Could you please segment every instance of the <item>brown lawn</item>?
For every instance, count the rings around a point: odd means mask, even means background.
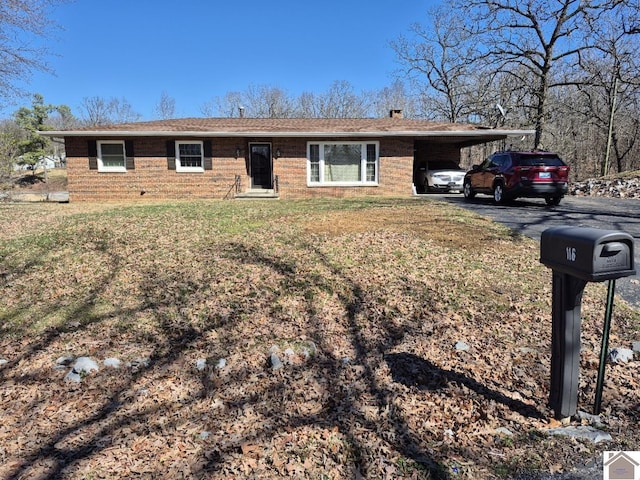
[[[551,272],[539,264],[538,244],[462,210],[432,200],[358,199],[278,202],[190,202],[100,205],[0,204],[0,358],[7,361],[0,370],[0,478],[100,479],[105,478],[306,478],[315,479],[390,478],[503,478],[525,472],[567,471],[601,457],[603,451],[639,449],[639,364],[608,365],[602,418],[614,441],[597,444],[547,434],[557,424],[547,404],[550,352]],[[583,300],[583,344],[579,409],[592,410],[605,298],[603,285],[589,284]],[[627,347],[640,339],[639,314],[617,299],[610,345]],[[72,366],[57,364],[59,357],[93,358],[101,368],[83,375],[80,383],[64,380]],[[111,357],[122,361],[120,368],[105,367],[102,362]],[[456,351],[456,342],[468,344],[468,351]],[[272,353],[284,364],[273,369]]]

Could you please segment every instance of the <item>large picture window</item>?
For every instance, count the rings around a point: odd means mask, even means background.
[[[308,144],[308,181],[309,185],[318,184],[346,185],[373,184],[378,183],[379,146],[377,142],[368,143],[362,142],[313,142]]]
[[[97,141],[97,150],[98,170],[108,172],[126,172],[126,162],[125,141]]]
[[[204,171],[203,160],[203,142],[199,141],[176,141],[176,171],[181,172],[200,172]]]

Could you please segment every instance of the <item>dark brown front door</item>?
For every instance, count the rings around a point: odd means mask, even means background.
[[[256,143],[250,145],[250,165],[251,187],[255,189],[273,189],[272,174],[272,166],[271,145],[269,144]]]

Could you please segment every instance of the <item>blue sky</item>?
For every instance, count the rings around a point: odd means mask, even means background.
[[[83,97],[125,98],[144,119],[152,118],[154,108],[163,91],[176,100],[176,116],[199,116],[202,104],[230,91],[241,91],[252,85],[267,85],[281,88],[294,97],[304,91],[323,92],[336,80],[347,80],[357,92],[374,90],[389,86],[399,65],[389,42],[408,32],[412,23],[425,21],[427,10],[439,0],[324,0],[320,2],[297,0],[274,0],[268,2],[253,0],[76,0],[56,8],[53,17],[62,27],[48,47],[58,55],[48,61],[56,75],[36,73],[26,87],[29,91],[42,94],[47,103],[68,105],[76,115]],[[24,99],[21,104],[28,105],[30,99]]]

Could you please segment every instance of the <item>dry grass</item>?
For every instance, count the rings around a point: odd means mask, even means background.
[[[550,331],[550,272],[539,264],[537,244],[473,214],[434,201],[381,199],[281,202],[183,202],[134,205],[0,205],[0,357],[9,361],[1,367],[0,478],[330,478],[495,478],[523,471],[563,469],[595,459],[601,450],[627,450],[638,445],[639,373],[634,366],[609,367],[603,414],[615,443],[599,446],[545,434],[552,413],[547,409]],[[580,407],[591,408],[604,297],[601,284],[588,286],[583,303],[584,343]],[[133,366],[89,373],[79,385],[63,381],[67,370],[55,370],[56,359],[63,355],[119,358]],[[638,314],[618,301],[612,345],[639,340]],[[273,350],[289,363],[273,372],[268,357]],[[471,349],[456,353],[455,342],[465,341]],[[208,359],[205,370],[196,369],[197,359]],[[227,361],[223,369],[214,368],[220,357]],[[498,433],[500,426],[510,429],[514,436]]]

